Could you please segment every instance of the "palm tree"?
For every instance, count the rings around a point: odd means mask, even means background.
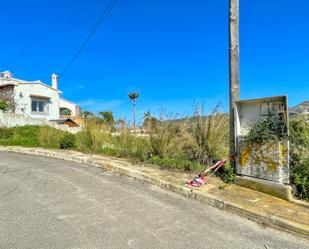
[[[139,93],[135,92],[130,93],[128,95],[129,99],[133,101],[134,118],[134,134],[136,130],[136,100],[139,96]]]

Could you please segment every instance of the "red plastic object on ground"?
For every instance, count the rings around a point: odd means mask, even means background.
[[[210,166],[204,171],[200,173],[187,183],[188,185],[196,187],[199,187],[203,185],[207,182],[206,176],[210,176],[212,175],[220,168],[225,164],[227,160],[220,160]]]

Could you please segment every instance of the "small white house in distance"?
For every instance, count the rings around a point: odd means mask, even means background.
[[[8,71],[0,73],[0,98],[8,103],[10,110],[14,113],[19,114],[23,114],[28,117],[35,118],[43,118],[47,120],[56,120],[61,118],[61,113],[65,113],[65,115],[74,117],[80,115],[80,107],[76,104],[59,97],[62,92],[58,88],[58,77],[55,73],[51,75],[51,86],[43,83],[39,80],[35,81],[29,81],[13,78],[12,74]]]

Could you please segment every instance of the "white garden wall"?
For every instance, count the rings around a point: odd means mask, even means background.
[[[4,127],[9,128],[19,126],[31,125],[40,126],[44,126],[44,125],[48,126],[65,131],[72,133],[76,133],[82,130],[82,127],[69,127],[65,125],[60,125],[56,123],[52,122],[51,122],[43,118],[34,118],[28,117],[22,114],[17,114],[13,113],[3,112],[0,109],[0,127]]]

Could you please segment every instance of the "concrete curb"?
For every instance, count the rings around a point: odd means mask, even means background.
[[[255,178],[244,176],[236,176],[235,184],[261,192],[274,196],[281,199],[289,201],[293,201],[292,191],[292,187],[291,186],[273,182]]]
[[[208,193],[201,193],[197,190],[188,187],[175,184],[162,180],[143,172],[126,167],[124,163],[116,162],[112,160],[104,160],[96,158],[90,155],[71,151],[60,151],[38,148],[10,147],[0,146],[0,151],[4,151],[43,156],[86,164],[89,165],[102,168],[106,170],[115,172],[119,174],[134,178],[180,194],[217,208],[223,210],[236,214],[260,224],[285,231],[309,239],[309,230],[307,225],[292,222],[288,220],[277,217],[273,215],[255,212],[246,209],[233,203],[229,203],[223,200],[221,200],[217,197]]]

